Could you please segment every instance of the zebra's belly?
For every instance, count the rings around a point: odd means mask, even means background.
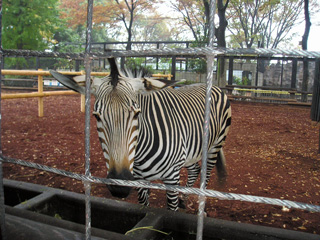
[[[176,156],[176,158],[168,158],[168,157],[152,161],[149,159],[142,164],[141,163],[138,158],[135,161],[133,167],[133,176],[137,179],[144,179],[149,181],[158,180],[163,180],[170,179],[174,176],[176,176],[178,172],[179,173],[181,168],[184,166],[185,162],[185,158],[180,154],[180,156]]]
[[[201,155],[199,156],[188,157],[185,162],[183,166],[184,167],[190,166],[191,165],[195,163],[200,161],[201,159]]]

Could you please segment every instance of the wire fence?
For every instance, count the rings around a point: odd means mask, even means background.
[[[246,194],[238,194],[218,191],[214,190],[197,188],[192,187],[188,187],[168,185],[139,180],[135,181],[124,180],[116,179],[111,179],[101,178],[89,175],[88,176],[50,167],[45,165],[40,164],[16,159],[2,156],[0,156],[0,161],[10,163],[21,165],[27,167],[33,168],[76,179],[85,183],[86,182],[102,184],[113,185],[125,186],[139,188],[149,188],[159,190],[177,191],[183,194],[190,195],[197,195],[214,198],[221,200],[243,201],[247,202],[269,204],[284,207],[291,209],[292,208],[314,212],[320,212],[320,206],[316,205],[287,200],[283,200],[274,198],[255,196],[250,195]]]
[[[316,212],[320,212],[320,206],[278,199],[240,194],[222,192],[205,189],[206,158],[207,152],[204,150],[202,161],[200,188],[189,188],[159,184],[141,181],[129,181],[113,179],[103,179],[92,176],[90,171],[90,89],[91,61],[96,58],[142,56],[202,56],[207,58],[207,93],[211,90],[214,58],[219,55],[243,55],[248,54],[252,56],[273,55],[280,55],[292,57],[320,58],[320,52],[311,52],[295,50],[265,49],[219,49],[213,47],[213,41],[214,31],[210,32],[210,41],[208,47],[200,48],[176,49],[155,49],[140,51],[124,51],[97,53],[91,53],[92,14],[93,0],[88,0],[87,25],[87,40],[85,49],[85,53],[78,54],[72,53],[63,53],[47,52],[24,50],[5,50],[1,49],[1,56],[22,56],[26,57],[31,56],[77,59],[85,60],[86,77],[85,118],[85,174],[83,175],[65,171],[34,163],[6,157],[0,154],[0,213],[1,231],[2,239],[6,239],[5,228],[4,200],[3,187],[2,162],[17,164],[38,169],[77,179],[83,181],[85,189],[86,223],[86,240],[91,239],[91,204],[90,200],[91,190],[91,183],[100,183],[123,186],[148,188],[164,190],[177,191],[186,194],[195,194],[199,196],[200,200],[198,215],[197,240],[202,239],[204,213],[205,197],[212,197],[225,200],[236,200],[257,203],[262,203],[301,209]],[[210,25],[209,29],[214,29],[214,14],[215,0],[210,3]],[[206,95],[206,104],[205,119],[209,119],[210,105],[210,93]],[[203,149],[208,149],[206,148],[207,141],[203,140]],[[208,129],[208,125],[204,125],[204,133]],[[205,138],[209,136],[204,135]]]

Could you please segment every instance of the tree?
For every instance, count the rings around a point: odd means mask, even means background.
[[[207,1],[191,0],[178,0],[176,1],[172,1],[171,4],[172,8],[176,11],[181,14],[182,20],[182,21],[190,30],[196,42],[200,42],[207,41],[208,31],[208,25],[209,13],[208,9],[210,8],[203,3],[207,3]]]
[[[57,0],[48,0],[44,1],[40,0],[32,0],[34,1],[26,0],[3,0],[3,27],[2,31],[3,35],[2,42],[4,48],[11,49],[45,50],[53,40],[53,36],[59,20],[58,19]]]
[[[305,30],[304,34],[302,38],[302,48],[303,50],[307,50],[308,40],[311,24],[309,10],[309,0],[304,0],[304,8],[305,24]]]
[[[114,2],[99,0],[95,0],[93,8],[93,22],[92,37],[94,42],[106,41],[116,35],[114,29],[118,29],[116,27],[115,11],[118,11],[117,7]],[[59,8],[61,13],[61,18],[66,22],[68,27],[72,29],[74,35],[73,39],[77,38],[80,40],[76,43],[81,43],[85,37],[86,31],[87,9],[87,0],[60,0],[60,4]]]
[[[218,47],[226,47],[226,37],[225,35],[228,24],[228,22],[226,18],[226,12],[229,2],[229,0],[225,1],[225,4],[223,0],[218,0],[217,2],[217,6],[219,21],[219,25],[215,30],[215,35],[217,39],[217,43]]]
[[[228,6],[229,2],[229,0],[225,1],[221,0],[217,0],[217,12],[219,20],[219,24],[215,23],[216,26],[219,25],[217,26],[219,27],[215,27],[215,36],[217,40],[217,46],[220,47],[226,47],[226,39],[225,34],[228,23],[226,17],[226,10]],[[203,3],[205,11],[204,12],[206,16],[206,24],[208,27],[209,21],[209,8],[210,0],[203,0]]]
[[[209,14],[210,0],[178,0],[171,3],[174,10],[180,13],[182,17],[184,23],[188,26],[192,33],[196,42],[208,41],[209,23]],[[222,1],[224,0],[217,0],[217,13],[219,18],[219,22],[214,24],[219,27],[215,27],[215,35],[217,42],[218,47],[226,47],[226,40],[225,36],[226,28],[228,24],[226,17],[226,10],[228,6],[230,0]]]
[[[131,45],[133,30],[133,24],[136,19],[140,14],[144,13],[147,9],[151,9],[155,3],[155,1],[145,0],[115,0],[116,3],[118,7],[118,9],[115,13],[116,15],[116,19],[122,22],[127,32],[127,41],[128,43],[126,47],[126,50],[131,50]]]
[[[220,47],[225,48],[226,46],[226,37],[225,35],[228,24],[226,17],[226,10],[228,6],[229,2],[229,0],[225,1],[221,0],[217,0],[217,10],[219,21],[218,25],[215,22],[215,36],[217,40],[217,46]],[[217,73],[217,81],[218,86],[225,86],[226,82],[225,60],[225,58],[221,57],[218,58]],[[203,0],[203,4],[205,8],[206,21],[206,25],[209,25],[209,14],[210,0]]]
[[[172,31],[168,28],[168,24],[165,22],[166,18],[164,18],[156,13],[152,16],[142,16],[136,20],[135,24],[132,31],[133,38],[137,41],[151,41],[170,40],[172,36]]]
[[[194,38],[197,42],[203,41],[206,42],[208,41],[209,25],[209,20],[210,8],[211,0],[177,0],[176,2],[172,2],[173,9],[174,9],[181,14],[185,23],[189,28],[193,34]],[[226,10],[228,6],[230,0],[222,1],[224,0],[217,0],[217,11],[219,19],[218,25],[215,21],[215,35],[217,42],[218,47],[226,48],[226,39],[225,34],[228,23],[226,17]],[[225,85],[225,58],[218,58],[218,85],[221,86]]]
[[[309,0],[305,0],[304,3],[304,7],[305,25],[305,31],[303,36],[302,37],[302,48],[303,50],[307,50],[308,37],[309,35],[311,24],[309,12]],[[303,73],[302,90],[303,92],[307,92],[308,88],[309,72],[309,66],[308,61],[304,60],[303,63]],[[305,94],[302,94],[302,100],[303,102],[307,102],[307,94],[303,93]]]
[[[288,0],[284,1],[276,0],[231,0],[229,6],[227,13],[229,22],[228,29],[232,34],[232,42],[235,43],[242,48],[250,48],[254,46],[258,46],[259,41],[263,47],[270,48],[275,48],[283,41],[290,38],[290,31],[299,19],[299,15],[303,8],[303,0]]]
[[[50,48],[55,43],[54,34],[60,24],[58,11],[57,8],[57,0],[49,0],[45,1],[37,0],[29,1],[31,0],[2,0],[2,7],[3,14],[2,21],[2,44],[4,49],[10,49],[44,50]],[[28,62],[23,58],[6,58],[6,65],[9,67],[15,67],[20,69]]]

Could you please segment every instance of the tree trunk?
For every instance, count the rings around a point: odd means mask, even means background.
[[[304,0],[304,6],[305,22],[305,30],[304,34],[302,38],[302,48],[303,50],[307,50],[307,46],[308,40],[311,24],[309,12],[309,0]]]
[[[227,5],[228,7],[229,0],[228,0],[224,6],[223,1],[224,0],[218,0],[217,3],[218,14],[219,20],[219,26],[220,27],[216,28],[215,35],[217,39],[217,40],[218,47],[226,47],[225,32],[228,25],[228,23],[226,19],[226,14],[225,16]]]
[[[218,0],[217,3],[218,14],[219,20],[219,27],[215,29],[215,35],[217,39],[217,43],[218,47],[226,48],[225,32],[227,27],[228,23],[226,19],[226,14],[225,16],[227,5],[228,7],[229,0],[226,1],[226,4],[223,4],[223,0]],[[218,68],[217,70],[218,86],[223,87],[227,86],[226,85],[226,74],[225,63],[225,59],[225,57],[218,58]]]
[[[309,11],[309,2],[310,1],[306,0],[304,2],[305,23],[305,30],[304,34],[302,38],[302,48],[303,50],[307,50],[307,46],[310,29],[311,25]],[[302,100],[303,102],[307,102],[307,93],[306,93],[308,89],[309,71],[308,63],[307,59],[304,59],[303,64],[303,73],[302,92]]]

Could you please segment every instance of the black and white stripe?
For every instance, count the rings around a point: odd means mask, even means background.
[[[200,84],[174,89],[167,88],[159,91],[139,95],[139,103],[141,107],[141,112],[139,116],[139,133],[135,156],[133,172],[135,177],[148,180],[153,180],[162,179],[164,183],[178,185],[180,178],[180,171],[182,167],[187,167],[189,175],[187,186],[192,186],[198,175],[200,170],[198,163],[201,159],[202,155],[202,140],[206,85]],[[219,152],[223,145],[231,122],[231,108],[226,96],[219,88],[213,87],[211,93],[212,100],[210,118],[208,158],[208,180],[211,171],[215,165]],[[168,193],[168,208],[177,210],[177,193]],[[142,203],[147,204],[147,196],[140,197]],[[142,195],[147,195],[140,190]]]
[[[186,167],[188,171],[188,177],[187,186],[192,186],[197,178],[200,170],[198,162],[202,159],[202,142],[206,86],[202,84],[192,85],[175,89],[165,87],[171,83],[148,78],[141,78],[127,77],[120,73],[114,58],[109,59],[111,70],[110,76],[103,79],[93,79],[91,90],[96,99],[93,113],[97,119],[97,128],[99,137],[108,169],[108,178],[131,180],[135,179],[162,180],[165,184],[178,185],[180,180],[180,171],[182,167]],[[225,94],[218,87],[211,87],[211,101],[208,154],[207,175],[208,182],[211,171],[216,164],[219,176],[223,176],[225,168],[224,154],[222,150],[231,122],[231,110],[229,102]],[[55,71],[51,71],[52,75],[60,82],[69,88],[84,94],[85,90],[82,84],[84,77],[67,77]],[[107,185],[110,191],[116,197],[127,197],[131,188]],[[174,210],[178,209],[178,192],[167,192],[168,208]],[[148,205],[148,199],[149,191],[145,189],[139,189],[139,202]],[[151,89],[162,89],[152,92],[145,92]]]

